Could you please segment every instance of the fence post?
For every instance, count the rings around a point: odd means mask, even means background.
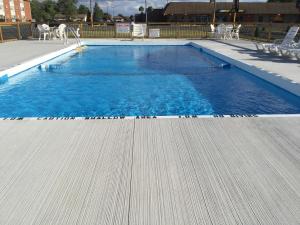
[[[4,41],[2,30],[2,27],[0,25],[0,40],[2,44]]]
[[[80,28],[80,37],[83,38],[84,38],[83,35],[83,25],[81,21],[79,26]]]
[[[17,22],[17,31],[18,39],[21,40],[21,35],[20,28],[20,24],[21,23]]]
[[[268,41],[271,41],[272,35],[272,22],[269,23],[268,34]]]

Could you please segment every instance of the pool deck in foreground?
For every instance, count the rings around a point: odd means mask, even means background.
[[[162,224],[182,225],[201,224],[249,224],[281,224],[298,225],[300,221],[300,118],[286,118],[232,118],[113,120],[65,121],[0,121],[0,224],[114,224],[123,225]]]
[[[0,121],[0,224],[71,224],[162,225],[236,224],[259,225],[281,224],[296,225],[300,224],[300,117],[275,117],[259,118],[214,118],[110,120]],[[52,47],[33,44],[29,48],[24,41],[0,44],[0,69],[61,48],[63,45],[54,42]],[[221,51],[272,71],[296,80],[295,72],[299,71],[299,64],[292,62],[271,62],[262,63],[248,52],[239,52],[234,46],[206,41]],[[5,58],[2,50],[4,45],[11,45],[7,49],[16,59]],[[25,45],[28,50],[18,51],[18,45]]]

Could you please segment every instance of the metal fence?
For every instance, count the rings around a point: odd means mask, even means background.
[[[149,23],[147,29],[160,29],[160,38],[182,38],[197,39],[212,38],[209,24],[187,23]],[[252,39],[263,41],[271,41],[275,39],[283,38],[287,31],[294,24],[259,23],[242,23],[242,27],[240,33],[241,38]],[[81,23],[71,23],[67,25],[76,28],[80,28],[80,32],[81,38],[131,38],[131,33],[117,33],[114,24],[94,24],[94,26]],[[38,38],[38,31],[35,24],[27,23],[0,23],[0,42],[16,39],[21,39]]]
[[[27,39],[31,37],[32,37],[32,24],[30,23],[0,23],[0,42],[2,42],[10,40],[14,40],[19,39],[19,40],[23,39]]]

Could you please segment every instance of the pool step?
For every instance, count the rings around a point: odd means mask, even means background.
[[[42,64],[38,67],[40,71],[47,72],[51,72],[57,69],[60,69],[64,66],[61,64]]]
[[[231,68],[231,64],[227,63],[223,63],[218,66],[221,68],[226,69],[230,69]]]
[[[6,75],[2,76],[0,78],[0,85],[6,83],[8,80],[8,76]]]

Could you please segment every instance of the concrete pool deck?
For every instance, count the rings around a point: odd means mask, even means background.
[[[124,225],[159,224],[163,225],[204,224],[236,224],[259,225],[281,224],[298,225],[300,221],[300,118],[205,118],[201,119],[169,119],[69,121],[0,121],[0,224],[113,224]]]
[[[0,224],[111,224],[124,225],[159,224],[163,225],[172,224],[215,224],[250,224],[290,224],[300,224],[300,117],[281,116],[269,118],[214,118],[110,120],[0,121]],[[251,50],[244,50],[239,47],[207,40],[195,42],[231,56],[240,58],[272,72],[276,72],[300,83],[294,72],[300,73],[299,64],[293,61],[287,62],[268,62],[260,64],[261,60],[252,56],[251,43],[236,42]],[[0,68],[8,67],[64,47],[61,43],[55,43],[50,47],[44,42],[27,46],[25,41],[0,44]],[[2,51],[4,45],[9,54],[17,55],[17,46],[24,45],[29,51],[21,51],[14,60],[8,58]]]

